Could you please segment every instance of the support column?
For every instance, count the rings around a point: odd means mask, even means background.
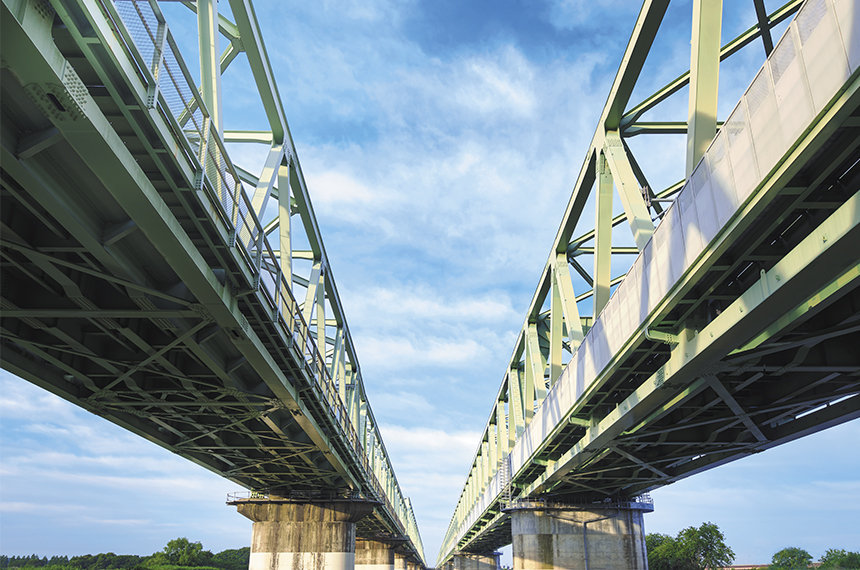
[[[249,570],[352,570],[355,566],[355,522],[373,510],[373,502],[344,501],[319,503],[296,503],[270,497],[264,500],[253,499],[234,501],[230,503],[236,506],[239,513],[253,521]]]
[[[647,570],[647,558],[644,538],[643,513],[653,511],[651,503],[625,503],[621,505],[598,505],[579,507],[568,506],[516,508],[512,510],[512,530],[514,570],[612,570],[622,568],[632,570]]]
[[[407,556],[398,552],[394,552],[394,570],[409,570],[408,565],[408,561]]]
[[[497,570],[501,567],[499,562],[501,553],[494,552],[481,554],[462,553],[454,556],[453,561],[453,570]]]
[[[395,553],[392,545],[388,543],[369,539],[357,539],[355,543],[355,570],[394,570]]]

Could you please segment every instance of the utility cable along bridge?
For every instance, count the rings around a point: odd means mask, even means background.
[[[696,473],[860,416],[860,111],[860,5],[854,0],[791,1],[770,14],[755,0],[756,23],[728,44],[720,46],[722,14],[738,4],[704,0],[693,1],[691,69],[631,108],[628,104],[670,2],[645,0],[505,372],[437,560],[437,567],[449,569],[495,568],[497,547],[513,544],[514,569],[647,568],[641,513],[654,510],[647,491]],[[686,179],[655,193],[630,149],[632,136],[687,133]],[[767,58],[724,123],[716,122],[720,61],[760,39]],[[687,122],[647,122],[641,117],[689,85]],[[595,229],[576,235],[588,206],[594,210]],[[775,45],[770,28],[793,17],[784,35]],[[620,200],[623,212],[613,215],[613,196]]]
[[[363,378],[251,1],[230,0],[231,19],[218,12],[216,0],[175,3],[150,0],[2,0],[2,200],[0,233],[2,262],[2,364],[5,369],[253,491],[229,501],[254,522],[251,568],[424,568],[424,553],[411,505],[398,484],[365,393]],[[222,75],[237,57],[246,57],[270,128],[266,133],[223,130]],[[168,28],[168,10],[196,12],[195,45],[188,46]],[[261,171],[252,173],[232,164],[233,142],[265,147]],[[199,59],[199,85],[183,52]],[[224,82],[224,91],[249,88]]]

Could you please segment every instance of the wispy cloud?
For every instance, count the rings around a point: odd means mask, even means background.
[[[564,30],[578,29],[587,26],[599,27],[606,24],[606,13],[612,13],[612,19],[618,22],[627,22],[637,12],[640,4],[626,0],[548,0],[546,16],[549,22],[557,28]]]

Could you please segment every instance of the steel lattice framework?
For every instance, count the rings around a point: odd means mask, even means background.
[[[233,21],[218,13],[216,1],[181,2],[197,14],[200,85],[195,80],[157,0],[2,0],[2,234],[1,359],[4,368],[256,492],[306,499],[355,498],[379,502],[374,514],[357,523],[359,537],[402,540],[408,553],[423,564],[423,551],[411,503],[400,489],[365,393],[362,374],[251,1],[230,0]],[[221,106],[222,73],[240,55],[249,63],[269,126],[268,132],[224,132]],[[232,164],[228,143],[263,143],[269,148],[258,174]]]
[[[646,0],[643,4],[504,375],[437,560],[441,566],[459,552],[485,553],[511,542],[509,507],[539,501],[563,504],[622,504],[653,488],[860,416],[860,288],[860,111],[860,9],[854,0],[792,0],[768,14],[762,0],[753,0],[756,21],[738,37],[720,46],[723,13],[738,6],[710,0],[694,0],[690,69],[633,106],[630,100],[669,6],[669,0]],[[686,134],[685,179],[664,189],[653,189],[645,178],[650,164],[638,162],[631,151],[630,137]],[[767,58],[725,123],[716,121],[720,62],[759,40]],[[687,121],[649,122],[642,118],[685,87],[690,92]],[[595,228],[578,236],[575,232],[592,206]],[[776,46],[771,28],[795,16]],[[614,215],[612,201],[619,200],[622,212]]]

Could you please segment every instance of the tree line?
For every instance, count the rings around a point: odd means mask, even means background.
[[[769,569],[774,570],[786,570],[805,569],[811,567],[814,558],[809,552],[799,547],[787,547],[774,554]],[[830,548],[819,560],[819,568],[842,570],[855,570],[860,569],[860,552],[852,552],[841,549]]]
[[[39,556],[35,554],[24,556],[12,556],[0,555],[0,569],[14,568],[18,569],[63,570],[172,570],[193,568],[199,570],[247,570],[249,564],[250,548],[229,549],[216,553],[203,549],[201,542],[192,542],[183,536],[172,540],[160,551],[148,556],[116,554],[112,552],[77,556]]]
[[[716,524],[707,521],[698,527],[689,527],[681,531],[674,537],[664,534],[656,533],[646,534],[646,548],[648,560],[649,570],[699,570],[714,569],[730,566],[734,561],[735,555],[733,551],[725,542],[725,537]],[[803,548],[789,547],[774,553],[769,570],[803,570],[812,567],[813,556]],[[843,549],[828,549],[820,559],[818,568],[825,568],[831,570],[860,570],[860,552],[850,552]]]

